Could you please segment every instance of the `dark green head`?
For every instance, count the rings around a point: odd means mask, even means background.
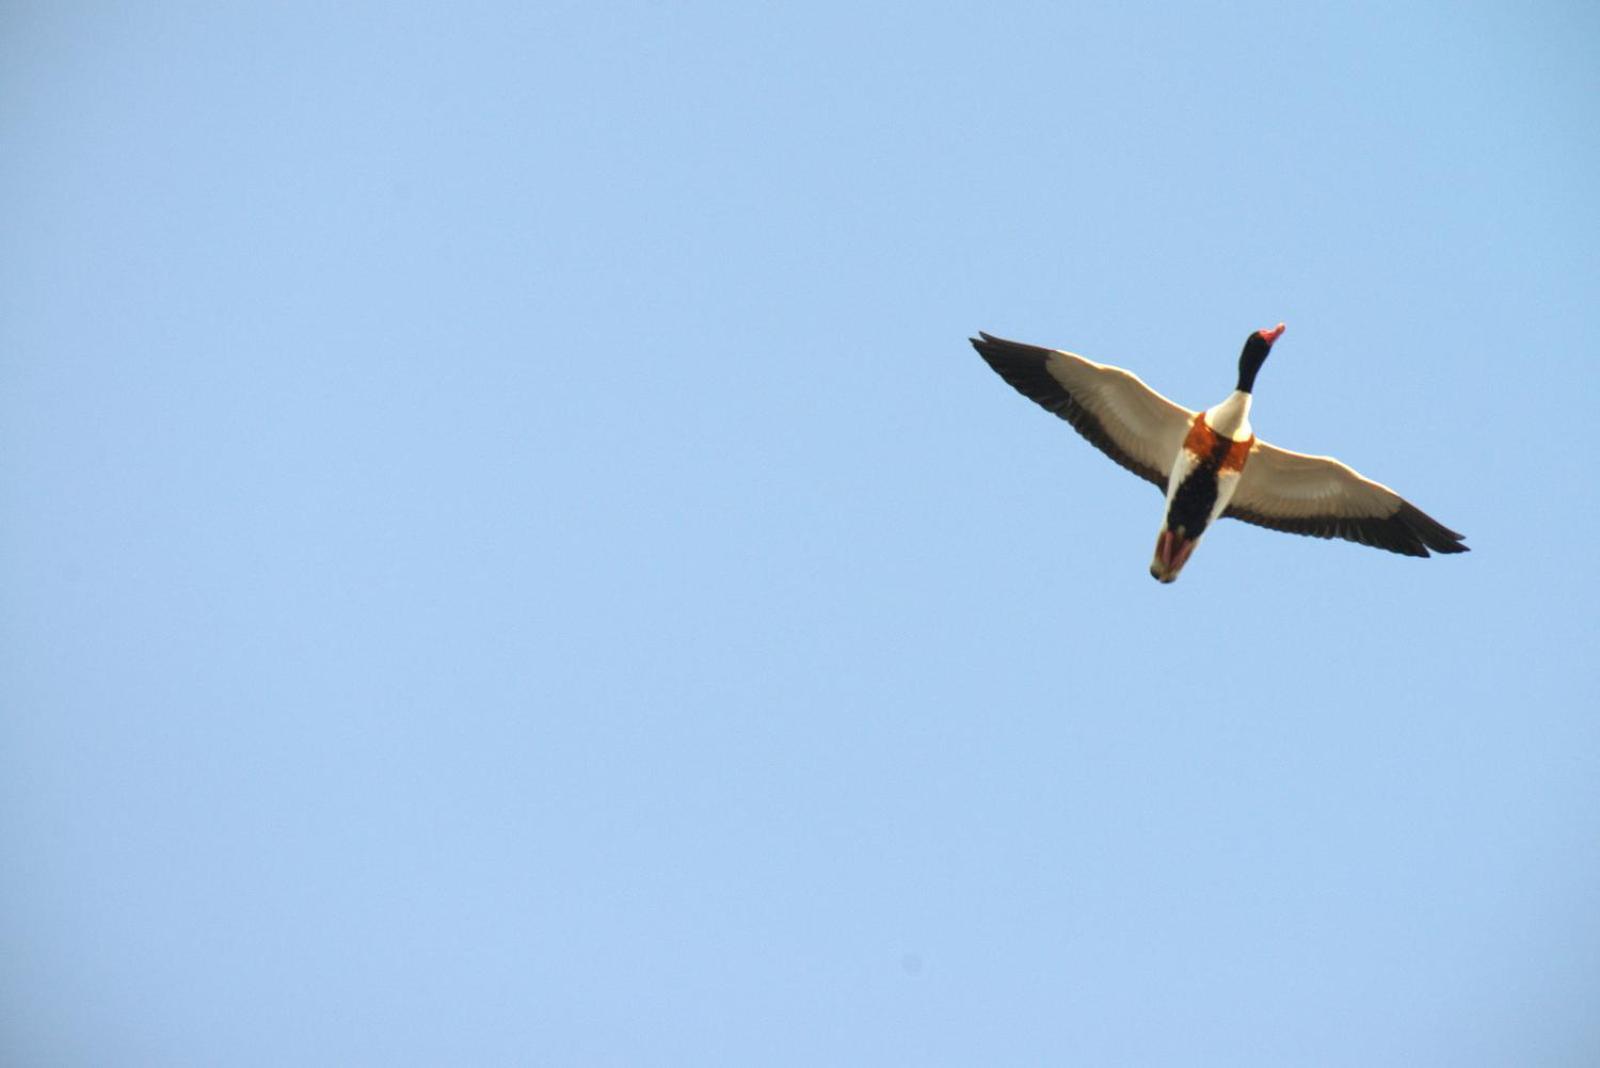
[[[1286,326],[1280,322],[1276,327],[1256,331],[1248,336],[1241,353],[1239,367],[1238,391],[1248,393],[1252,392],[1256,375],[1266,360],[1275,341],[1281,336]]]

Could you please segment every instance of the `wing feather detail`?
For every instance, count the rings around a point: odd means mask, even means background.
[[[1165,491],[1172,464],[1182,446],[1195,413],[1167,399],[1130,372],[1070,353],[1016,342],[981,333],[970,342],[990,366],[1018,391],[1066,421],[1084,438],[1123,467]]]
[[[1427,557],[1430,551],[1445,554],[1469,551],[1463,536],[1438,522],[1386,486],[1366,478],[1332,457],[1307,455],[1282,449],[1258,439],[1245,465],[1238,487],[1224,516],[1279,531],[1321,538],[1338,538],[1410,556]]]

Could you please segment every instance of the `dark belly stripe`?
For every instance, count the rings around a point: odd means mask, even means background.
[[[1219,492],[1219,473],[1223,471],[1237,472],[1242,470],[1253,445],[1254,437],[1238,442],[1217,433],[1206,425],[1203,413],[1196,417],[1185,440],[1184,448],[1196,457],[1196,466],[1178,486],[1168,512],[1166,526],[1173,530],[1182,529],[1187,538],[1197,538],[1207,526]]]
[[[1167,513],[1166,528],[1176,531],[1181,530],[1186,538],[1198,538],[1206,527],[1218,494],[1217,469],[1205,463],[1195,468],[1178,486]]]

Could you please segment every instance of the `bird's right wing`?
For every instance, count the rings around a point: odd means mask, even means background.
[[[1167,399],[1130,372],[1069,353],[1011,341],[981,333],[971,344],[995,371],[1021,393],[1071,424],[1084,438],[1122,466],[1166,491],[1171,466],[1197,414]]]
[[[1275,530],[1323,538],[1337,537],[1407,555],[1426,557],[1429,549],[1445,554],[1469,551],[1461,542],[1464,537],[1434,520],[1386,486],[1365,478],[1334,458],[1291,452],[1257,440],[1246,462],[1235,493],[1224,515]]]

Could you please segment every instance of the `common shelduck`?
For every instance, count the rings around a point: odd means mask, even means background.
[[[1174,582],[1211,522],[1226,516],[1276,530],[1323,538],[1337,537],[1411,556],[1469,551],[1462,538],[1380,483],[1369,480],[1333,458],[1290,452],[1255,438],[1248,417],[1256,375],[1286,327],[1282,324],[1249,334],[1240,356],[1237,387],[1225,400],[1201,414],[1187,409],[1154,391],[1133,373],[1070,353],[1006,340],[983,333],[971,342],[992,368],[1021,393],[1062,418],[1117,463],[1166,491],[1166,509],[1149,572],[1162,583]]]

